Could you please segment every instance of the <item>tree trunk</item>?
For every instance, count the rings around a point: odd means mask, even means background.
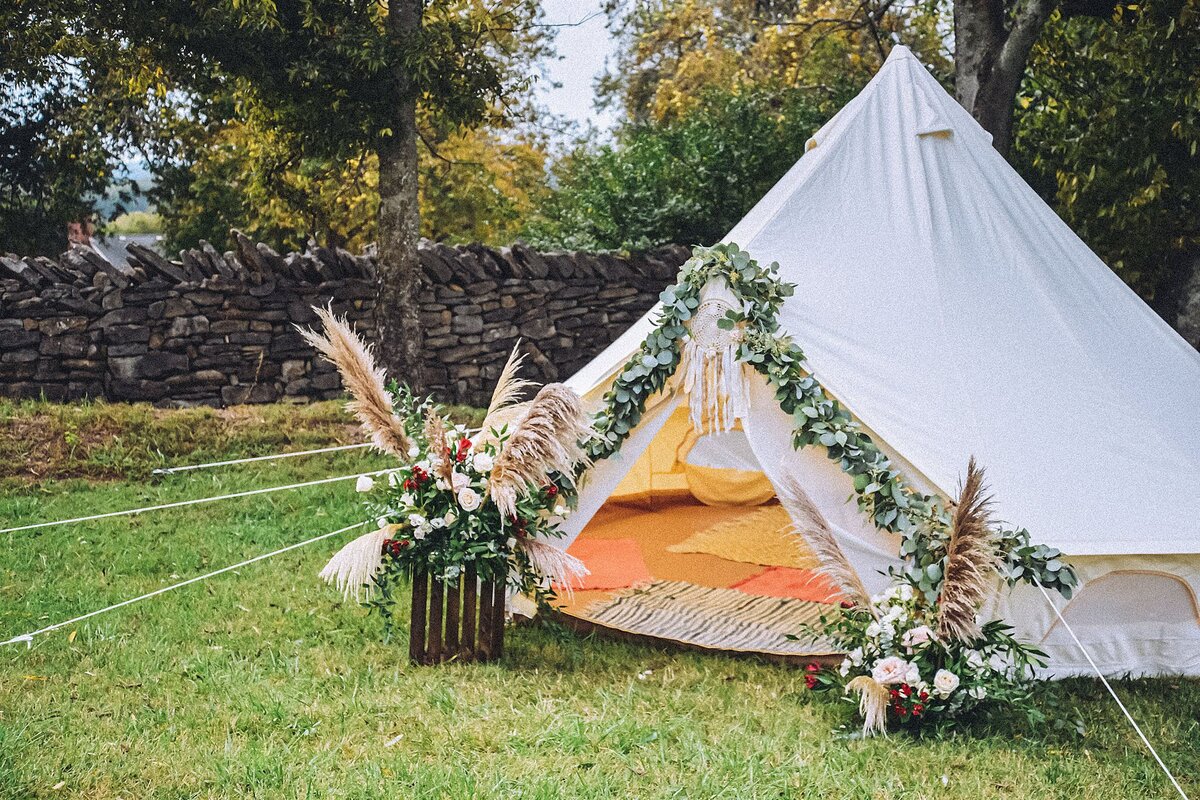
[[[380,361],[390,376],[420,392],[424,391],[422,360],[423,341],[418,304],[420,269],[418,254],[419,229],[417,132],[416,125],[416,95],[407,74],[398,66],[395,81],[396,91],[390,135],[384,138],[378,148],[379,180],[378,244],[375,317]],[[421,0],[392,0],[386,26],[394,41],[409,41],[421,25]]]
[[[1007,157],[1012,141],[1013,111],[1015,100],[1031,50],[1058,0],[1017,0],[1014,9],[1001,0],[955,0],[953,7],[955,38],[955,78],[957,99],[992,136],[994,148]]]

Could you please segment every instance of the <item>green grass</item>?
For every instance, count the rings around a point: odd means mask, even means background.
[[[0,652],[0,798],[625,798],[1086,798],[1093,800],[1173,797],[1171,789],[1100,686],[1083,680],[1052,686],[1055,702],[1080,712],[1088,728],[1082,737],[1039,730],[1015,720],[976,725],[968,734],[946,739],[849,741],[832,737],[845,708],[807,694],[799,671],[748,659],[669,651],[568,634],[549,625],[511,630],[504,661],[497,665],[413,668],[405,660],[405,641],[382,643],[378,621],[340,599],[314,576],[338,543],[329,541],[126,608]],[[278,407],[233,412],[258,422],[235,424],[215,412],[159,412],[139,407],[6,405],[8,431],[20,420],[42,420],[89,443],[70,457],[54,442],[47,472],[90,478],[36,479],[10,465],[0,492],[0,527],[353,472],[386,464],[385,459],[359,451],[156,479],[147,476],[152,466],[350,440],[349,424],[336,406]],[[0,638],[7,638],[356,521],[358,504],[349,483],[55,529],[7,534],[0,584]],[[1142,680],[1117,687],[1190,792],[1200,794],[1200,684]],[[21,453],[28,443],[7,441],[4,453]]]

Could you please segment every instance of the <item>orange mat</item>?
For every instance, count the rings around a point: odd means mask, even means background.
[[[733,584],[731,588],[755,595],[797,599],[821,603],[837,603],[844,599],[838,588],[822,574],[814,570],[779,567],[772,567],[760,573]]]
[[[591,573],[584,578],[583,587],[575,587],[581,590],[616,589],[625,588],[654,580],[642,555],[640,545],[633,539],[593,539],[579,538],[568,548],[568,552],[583,561]]]

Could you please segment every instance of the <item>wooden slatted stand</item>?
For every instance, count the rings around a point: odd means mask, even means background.
[[[410,659],[414,664],[431,665],[453,660],[468,662],[486,662],[500,659],[503,651],[505,604],[505,582],[480,582],[473,566],[467,568],[456,582],[446,583],[433,577],[426,571],[414,571],[412,578],[412,607],[410,621]]]

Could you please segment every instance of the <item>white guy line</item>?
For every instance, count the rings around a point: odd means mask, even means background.
[[[1100,670],[1085,647],[1053,601],[1046,589],[1039,582],[1038,587],[1048,603],[1083,654],[1097,676],[1113,698],[1140,738],[1179,794],[1185,800],[1189,800],[1188,796],[1148,739],[1138,724]]]
[[[352,525],[239,562],[147,593],[115,604],[14,637],[0,643],[0,647],[23,642],[32,647],[33,637],[47,633],[120,608],[135,604],[142,601],[252,564],[364,526],[366,521]]]
[[[394,468],[291,484],[282,486],[257,489],[210,497],[175,502],[121,511],[110,512],[75,518],[0,529],[0,534],[15,532],[136,514],[151,511],[181,507],[269,493],[356,479],[366,476],[370,477],[396,471]]]
[[[371,447],[372,443],[362,443],[282,453],[280,454],[250,457],[198,464],[156,469],[152,470],[152,474],[169,474],[186,471],[263,461],[289,458],[324,453]]]

